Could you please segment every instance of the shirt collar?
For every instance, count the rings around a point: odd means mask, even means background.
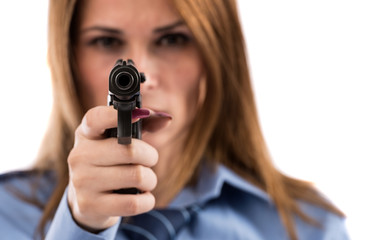
[[[213,199],[218,198],[221,194],[222,189],[224,184],[226,183],[232,187],[250,194],[271,203],[271,200],[267,193],[259,188],[253,184],[247,181],[228,168],[220,164],[214,171],[205,164],[203,164],[203,167],[199,175],[198,183],[194,186],[185,187],[170,204],[170,207],[175,208],[185,207],[190,205],[197,204],[201,205]]]

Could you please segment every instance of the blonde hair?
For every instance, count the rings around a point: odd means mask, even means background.
[[[316,223],[303,213],[297,203],[299,199],[317,205],[342,216],[341,212],[321,197],[311,184],[290,178],[280,173],[274,166],[269,155],[259,124],[256,106],[252,90],[243,37],[235,0],[173,0],[178,11],[192,32],[200,49],[206,73],[206,90],[204,102],[189,132],[179,165],[173,167],[169,181],[163,178],[159,183],[164,190],[162,202],[168,202],[186,185],[193,182],[203,157],[215,165],[219,163],[223,164],[267,192],[275,203],[283,223],[291,239],[297,239],[293,216],[297,215],[314,225]],[[74,132],[83,115],[75,83],[71,32],[77,4],[76,0],[51,0],[49,12],[49,43],[48,56],[53,84],[54,103],[50,126],[41,147],[38,161],[34,167],[41,169],[54,169],[58,174],[58,186],[46,206],[39,231],[53,215],[68,182],[67,157],[73,145]],[[163,191],[161,187],[155,191]]]

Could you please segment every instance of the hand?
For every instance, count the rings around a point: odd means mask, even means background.
[[[110,107],[101,106],[90,109],[83,118],[82,122],[75,132],[75,144],[68,157],[69,174],[68,197],[68,202],[73,216],[75,220],[79,225],[87,230],[94,232],[102,230],[112,226],[119,220],[120,216],[129,216],[138,214],[149,211],[154,207],[155,199],[151,192],[155,187],[157,183],[157,178],[151,167],[157,163],[158,157],[158,153],[153,147],[142,141],[137,139],[132,139],[132,144],[128,145],[124,145],[118,144],[116,138],[105,138],[104,134],[106,129],[114,128],[117,124],[117,111]],[[113,191],[124,188],[137,188],[143,192],[139,194],[119,194]]]

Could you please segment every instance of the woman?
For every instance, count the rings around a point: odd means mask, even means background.
[[[280,173],[272,164],[265,145],[259,124],[249,77],[244,45],[235,2],[230,0],[138,0],[99,0],[65,1],[50,1],[49,36],[49,60],[53,80],[54,102],[50,127],[41,148],[39,159],[32,171],[15,173],[2,176],[1,198],[13,208],[1,209],[0,231],[13,239],[27,239],[47,235],[46,239],[134,239],[128,231],[133,220],[126,217],[143,214],[153,209],[184,209],[188,215],[184,226],[170,231],[175,239],[347,239],[343,224],[343,214],[326,200],[308,183],[290,178]],[[131,58],[140,71],[145,73],[147,81],[142,84],[143,108],[133,112],[134,121],[144,118],[142,140],[133,139],[130,146],[119,145],[115,139],[104,137],[105,130],[116,126],[116,110],[106,106],[108,74],[118,58]],[[118,194],[113,190],[133,187],[140,189],[140,194]],[[24,215],[15,214],[16,209]]]

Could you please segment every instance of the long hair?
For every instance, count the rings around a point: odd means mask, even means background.
[[[214,167],[220,163],[228,167],[269,194],[276,205],[277,209],[291,239],[297,239],[294,223],[294,216],[298,215],[309,223],[316,223],[303,213],[297,203],[298,199],[317,205],[342,216],[341,212],[321,197],[311,184],[288,177],[279,172],[271,161],[261,130],[252,88],[244,41],[235,0],[172,0],[184,20],[193,34],[201,53],[206,73],[206,84],[204,101],[197,114],[185,142],[183,152],[177,166],[172,166],[169,179],[160,179],[156,192],[163,192],[161,202],[169,202],[184,186],[193,182],[202,159],[212,162]],[[66,160],[74,141],[74,132],[83,116],[83,112],[76,88],[71,34],[77,5],[76,0],[51,0],[49,11],[49,43],[48,56],[53,84],[54,104],[50,124],[40,150],[39,159],[35,167],[41,169],[54,169],[58,174],[58,186],[46,206],[42,218],[39,231],[41,232],[48,220],[53,216],[68,181],[68,173]]]
[[[74,78],[73,65],[74,60],[71,33],[72,22],[76,5],[76,0],[49,0],[48,37],[48,61],[51,73],[53,98],[52,110],[48,127],[41,145],[34,168],[44,171],[53,169],[57,176],[57,185],[49,200],[45,206],[35,237],[39,235],[44,236],[44,228],[48,221],[53,217],[61,198],[68,183],[68,171],[67,158],[74,142],[74,131],[78,126],[83,116],[83,110],[78,96]]]

